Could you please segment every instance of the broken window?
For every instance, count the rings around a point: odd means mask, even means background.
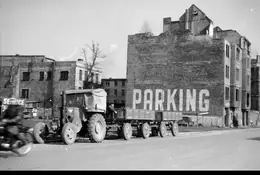
[[[236,89],[236,101],[239,101],[239,91],[240,90]]]
[[[229,58],[229,51],[230,53],[229,49],[229,45],[226,44],[226,57]]]
[[[225,89],[225,99],[228,100],[229,100],[229,88],[227,86]]]
[[[79,80],[82,81],[82,70],[79,70]]]
[[[226,65],[226,78],[229,78],[229,67],[230,66]]]
[[[67,71],[61,71],[60,74],[60,80],[63,81],[68,80],[68,76],[69,72]]]

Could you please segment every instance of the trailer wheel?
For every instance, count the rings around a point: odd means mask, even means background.
[[[146,122],[147,123],[143,123],[141,127],[141,130],[142,136],[145,140],[146,139],[149,137],[150,133],[150,127],[148,123]]]
[[[63,141],[68,145],[73,144],[75,142],[77,134],[77,130],[75,125],[72,123],[67,123],[63,126],[61,136]]]
[[[167,133],[167,131],[166,124],[163,122],[161,122],[159,126],[159,133],[161,137],[165,137]]]
[[[41,122],[37,123],[33,128],[33,135],[36,142],[40,144],[44,144],[46,141],[46,137],[49,133],[49,131],[48,127],[45,123]]]
[[[90,119],[88,125],[88,132],[90,141],[93,142],[99,143],[103,141],[106,135],[106,123],[104,117],[100,114],[93,114]]]
[[[132,127],[130,123],[124,123],[122,129],[122,134],[124,139],[126,140],[130,140],[132,136]]]
[[[170,127],[172,135],[175,136],[177,136],[179,131],[178,125],[175,121],[174,123],[171,123],[171,127]]]

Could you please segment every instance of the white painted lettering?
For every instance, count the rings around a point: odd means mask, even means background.
[[[164,90],[160,89],[156,89],[155,96],[156,96],[155,101],[155,110],[162,110],[160,111],[164,110],[163,106],[164,98]],[[161,97],[159,100],[159,96],[161,95]]]
[[[179,92],[179,111],[183,111],[183,89],[180,89]]]
[[[168,89],[168,93],[166,94],[168,94],[167,101],[167,110],[170,111],[171,109],[171,105],[172,103],[172,107],[173,111],[176,111],[176,106],[174,98],[177,91],[177,89],[174,89],[172,94],[171,95],[171,91],[172,90]]]
[[[141,90],[139,89],[133,89],[133,109],[136,109],[136,104],[140,104],[141,102]],[[138,98],[136,97],[138,94]]]
[[[206,95],[204,96],[209,97],[209,91],[206,89],[202,89],[199,93],[199,110],[204,112],[209,110],[209,101],[208,99],[204,99],[204,106],[203,103],[203,96]]]
[[[153,91],[149,89],[146,89],[144,92],[144,107],[145,111],[146,109],[150,110],[154,110],[151,108],[153,108],[152,104],[153,106]],[[149,106],[147,109],[147,104]],[[149,94],[149,98],[148,100],[148,96]]]
[[[194,88],[193,91],[192,95],[190,89],[187,89],[186,92],[186,111],[190,111],[190,106],[192,111],[196,111],[196,91]]]

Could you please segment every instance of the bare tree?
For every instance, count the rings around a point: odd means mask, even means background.
[[[97,62],[101,59],[107,58],[106,57],[106,56],[102,51],[100,48],[100,44],[93,41],[92,40],[92,45],[86,45],[86,47],[84,48],[82,48],[81,53],[84,59],[84,60],[87,64],[87,72],[88,72],[85,78],[86,83],[87,87],[92,77],[93,69],[97,67],[99,63]],[[91,55],[89,58],[87,52],[90,51]]]
[[[152,30],[149,23],[147,22],[149,21],[144,21],[140,30],[140,33],[152,33]]]

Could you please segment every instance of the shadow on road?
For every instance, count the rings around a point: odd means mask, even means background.
[[[1,150],[0,154],[0,158],[6,158],[13,157],[17,157],[17,155],[11,152],[2,152]]]
[[[255,137],[253,138],[248,138],[247,140],[260,141],[260,137]]]

